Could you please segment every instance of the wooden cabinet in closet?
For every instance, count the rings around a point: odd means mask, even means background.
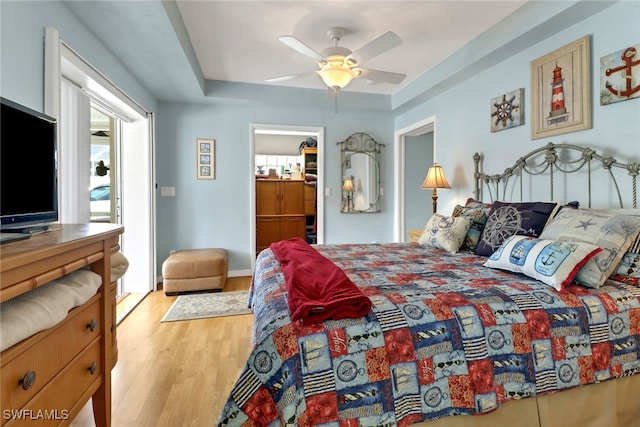
[[[256,185],[256,249],[258,253],[269,246],[273,242],[294,237],[305,238],[305,205],[304,182],[299,180],[257,180]]]
[[[303,158],[303,168],[302,170],[303,176],[312,175],[317,175],[318,171],[317,158],[317,148],[313,147],[304,147],[301,151]]]

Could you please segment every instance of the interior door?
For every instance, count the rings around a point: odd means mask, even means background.
[[[279,195],[280,199],[280,215],[299,215],[304,213],[304,184],[298,181],[280,182],[280,191]]]
[[[266,181],[260,181],[256,183],[256,215],[277,215],[280,213],[279,204],[279,181],[272,180],[274,181],[264,180]]]

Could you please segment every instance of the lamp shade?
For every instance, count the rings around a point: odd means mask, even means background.
[[[332,56],[327,58],[327,63],[321,66],[321,70],[318,72],[325,84],[330,87],[333,88],[337,87],[342,89],[350,83],[352,79],[358,76],[358,72],[349,68],[344,62],[344,56],[340,55]]]
[[[344,180],[343,187],[342,186],[343,191],[354,191],[354,187],[352,178],[349,177]]]
[[[434,165],[429,168],[425,179],[420,188],[427,189],[434,189],[439,188],[450,189],[451,187],[447,181],[441,166],[434,163]]]

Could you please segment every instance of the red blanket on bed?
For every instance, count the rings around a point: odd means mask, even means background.
[[[302,320],[303,324],[310,324],[330,319],[355,318],[365,316],[371,310],[371,301],[347,276],[341,269],[301,238],[295,238],[272,243],[270,247],[279,261],[283,271],[288,293],[287,298],[292,321]]]

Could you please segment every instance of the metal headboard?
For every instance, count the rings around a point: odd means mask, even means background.
[[[587,207],[591,207],[592,199],[592,175],[598,168],[606,170],[617,195],[620,208],[625,208],[619,184],[613,168],[625,169],[630,177],[632,193],[631,201],[633,209],[637,208],[637,182],[640,171],[640,161],[632,163],[621,163],[612,157],[600,155],[593,149],[570,144],[557,144],[550,142],[545,146],[532,151],[519,159],[502,173],[492,175],[481,172],[480,163],[484,156],[478,153],[474,154],[474,168],[475,188],[474,195],[477,200],[482,200],[483,189],[487,188],[491,201],[501,198],[505,201],[508,184],[511,178],[519,179],[521,200],[523,196],[523,189],[522,178],[524,173],[531,175],[543,175],[548,178],[550,193],[550,200],[554,200],[554,173],[571,174],[579,171],[586,172],[588,201]]]

